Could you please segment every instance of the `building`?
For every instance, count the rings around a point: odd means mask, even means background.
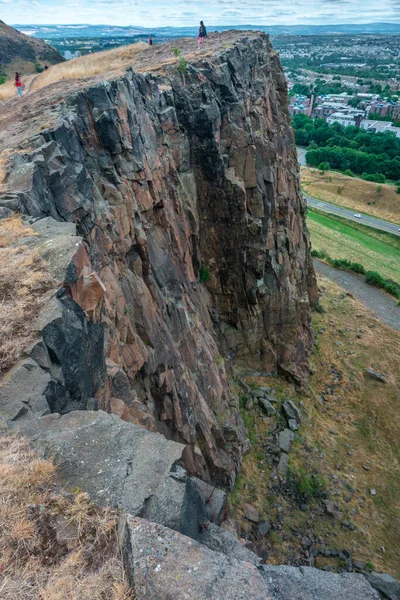
[[[344,92],[340,94],[330,94],[326,95],[318,96],[315,103],[319,104],[327,102],[333,102],[345,105],[347,105],[349,101],[353,96],[348,94]]]
[[[353,109],[350,110],[332,113],[327,119],[327,123],[331,125],[337,123],[345,127],[353,125],[359,127],[365,114],[364,111]]]
[[[289,114],[292,116],[299,114],[304,114],[308,115],[310,108],[310,99],[300,94],[295,95],[297,96],[293,96],[290,100],[289,109]]]
[[[400,127],[393,127],[392,122],[382,121],[378,121],[365,119],[360,122],[360,127],[365,130],[376,133],[381,133],[390,132],[395,133],[396,137],[400,138]]]
[[[81,52],[80,51],[72,52],[68,50],[66,50],[63,55],[66,60],[70,60],[73,59],[78,58],[81,56]]]

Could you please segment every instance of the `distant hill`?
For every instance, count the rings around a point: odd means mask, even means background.
[[[192,27],[146,27],[78,24],[70,25],[15,25],[19,30],[24,31],[35,37],[49,40],[54,39],[84,37],[115,37],[127,37],[152,34],[158,36],[177,37],[194,36],[198,33],[197,21]],[[206,24],[209,31],[225,31],[230,29],[243,30],[260,30],[275,35],[310,35],[349,34],[400,34],[400,23],[375,22],[364,24],[340,24],[318,25],[311,24],[293,25],[276,25],[270,26],[246,24],[240,25],[226,25],[214,26],[210,24]]]
[[[31,73],[35,71],[35,65],[39,64],[43,67],[46,64],[50,65],[61,62],[64,60],[58,51],[43,41],[24,34],[9,26],[0,20],[0,74],[10,75],[16,71],[21,71],[24,75],[27,71]]]

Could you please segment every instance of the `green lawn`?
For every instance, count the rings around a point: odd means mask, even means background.
[[[372,232],[370,234],[360,229],[347,224],[331,215],[325,215],[309,209],[307,222],[310,230],[312,245],[314,249],[319,251],[324,250],[332,258],[345,259],[362,264],[366,270],[376,271],[382,276],[400,283],[400,250],[398,240],[389,234]]]

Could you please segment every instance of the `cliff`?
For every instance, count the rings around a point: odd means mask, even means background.
[[[60,287],[50,309],[44,310],[38,329],[41,338],[30,352],[30,377],[38,365],[45,373],[40,394],[48,404],[40,414],[98,407],[185,445],[182,461],[191,472],[221,485],[232,484],[248,444],[239,410],[228,383],[232,364],[269,373],[278,371],[304,385],[308,371],[307,359],[312,343],[310,306],[317,294],[305,220],[305,206],[300,193],[296,149],[287,110],[287,88],[281,64],[265,34],[229,32],[212,36],[206,54],[192,53],[193,40],[181,42],[184,59],[179,72],[172,45],[149,48],[136,55],[133,66],[121,74],[104,74],[87,81],[60,82],[7,106],[0,118],[0,139],[4,157],[0,167],[0,206],[4,216],[15,210],[39,220],[45,217],[75,225],[79,237],[72,257],[69,242],[64,264],[56,263]],[[47,240],[46,259],[51,264],[62,247],[53,233]]]

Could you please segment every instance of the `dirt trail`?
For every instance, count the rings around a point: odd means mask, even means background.
[[[397,304],[396,300],[378,289],[366,283],[361,276],[349,272],[336,269],[318,260],[314,260],[314,266],[317,274],[320,274],[330,279],[352,294],[368,308],[372,310],[377,319],[388,325],[394,329],[400,331],[400,308]]]

